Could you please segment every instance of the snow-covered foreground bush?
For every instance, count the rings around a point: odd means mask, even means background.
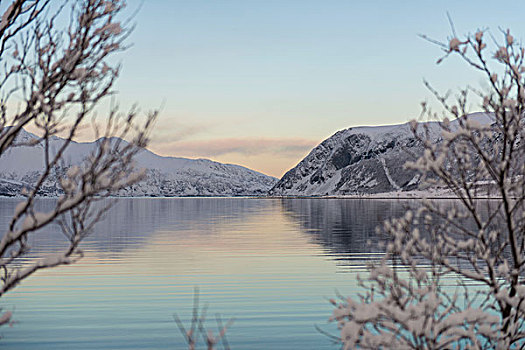
[[[31,145],[41,148],[41,158],[36,166],[43,168],[33,187],[27,188],[0,240],[0,296],[16,287],[20,282],[38,270],[76,262],[82,255],[79,244],[105,212],[108,207],[94,206],[96,202],[139,180],[142,174],[135,169],[133,158],[147,144],[147,137],[156,113],[150,113],[139,122],[138,112],[134,109],[122,116],[114,104],[104,119],[95,119],[98,105],[113,94],[113,85],[119,74],[119,67],[110,62],[113,54],[124,49],[124,40],[131,31],[118,19],[126,3],[120,0],[81,0],[63,1],[41,0],[14,0],[0,2],[0,61],[0,160],[16,147]],[[28,237],[43,227],[53,223],[57,224],[68,244],[65,250],[54,255],[37,259],[32,256]],[[80,131],[93,126],[93,134],[99,138],[97,145],[81,164],[62,171],[66,151]],[[35,207],[35,197],[45,186],[47,179],[58,176],[62,194],[50,212],[38,212]],[[39,137],[35,138],[24,138],[25,127],[31,127]],[[0,325],[11,322],[11,312],[5,312],[0,318]],[[61,141],[56,143],[56,135],[62,135]],[[18,263],[23,259],[25,265]]]
[[[340,339],[346,349],[449,349],[453,348],[494,349],[524,348],[525,344],[525,159],[525,81],[523,77],[525,50],[508,31],[502,33],[504,38],[491,52],[487,47],[485,32],[479,31],[462,39],[455,36],[445,44],[431,40],[445,50],[445,55],[439,62],[450,55],[457,55],[486,78],[487,86],[484,90],[466,89],[460,92],[454,102],[430,88],[451,118],[459,118],[457,123],[450,123],[446,116],[441,123],[441,136],[437,143],[415,120],[412,124],[414,137],[425,149],[424,155],[406,166],[419,171],[427,182],[452,190],[459,197],[453,206],[444,206],[435,201],[423,201],[416,204],[404,217],[387,221],[381,229],[387,236],[386,253],[382,261],[370,266],[369,276],[360,281],[364,293],[358,297],[332,301],[335,307],[332,318],[341,329]],[[482,110],[494,121],[484,126],[468,119],[468,95],[472,93],[480,98]],[[458,281],[456,287],[445,286],[445,282],[456,276]],[[423,116],[438,117],[423,104]],[[478,199],[489,196],[492,200]]]
[[[199,292],[198,288],[195,288],[193,306],[193,311],[190,325],[185,327],[179,316],[175,313],[173,316],[178,328],[185,340],[188,346],[188,350],[194,350],[198,348],[199,343],[205,344],[206,349],[210,350],[214,350],[218,348],[218,344],[222,344],[222,348],[225,350],[230,350],[230,346],[227,340],[226,333],[228,329],[233,323],[233,317],[224,323],[220,315],[216,313],[217,330],[217,334],[214,334],[213,330],[205,326],[207,315],[208,306],[206,305],[201,308],[199,306]]]

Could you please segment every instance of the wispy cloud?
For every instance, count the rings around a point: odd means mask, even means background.
[[[156,126],[152,140],[153,143],[158,144],[168,144],[181,141],[186,140],[197,135],[207,132],[214,127],[209,124],[194,124],[174,122],[161,122]]]
[[[165,154],[195,157],[211,157],[229,154],[238,154],[248,156],[252,156],[266,154],[274,154],[283,157],[296,157],[301,155],[313,148],[320,140],[293,138],[225,138],[223,139],[217,139],[197,141],[175,141],[158,143],[154,141],[152,146],[156,149]]]

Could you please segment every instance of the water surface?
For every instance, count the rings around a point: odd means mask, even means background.
[[[357,293],[356,274],[363,271],[368,259],[377,257],[377,242],[381,240],[374,228],[386,218],[402,215],[406,202],[373,200],[312,199],[193,198],[143,199],[120,199],[83,245],[85,256],[78,264],[41,271],[26,280],[14,291],[2,298],[0,306],[13,311],[17,322],[12,328],[0,328],[2,348],[12,349],[184,349],[184,340],[171,317],[176,312],[187,325],[191,317],[194,286],[199,288],[201,301],[209,303],[207,327],[216,330],[215,314],[219,313],[224,319],[234,317],[235,321],[227,335],[232,349],[336,349],[330,340],[315,330],[315,324],[336,334],[335,324],[326,324],[332,310],[326,299],[335,296],[336,290],[345,295]],[[64,244],[64,239],[56,228],[50,227],[32,239],[33,256],[45,256]],[[18,199],[0,199],[0,228],[5,228]],[[43,199],[38,203],[42,210],[52,207],[53,199]]]

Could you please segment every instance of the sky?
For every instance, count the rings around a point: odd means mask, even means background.
[[[443,55],[438,47],[420,38],[419,33],[444,41],[452,35],[447,13],[452,17],[457,34],[474,33],[478,28],[489,29],[497,37],[500,28],[510,28],[519,39],[525,31],[525,2],[465,1],[393,1],[223,0],[190,0],[129,0],[129,12],[140,9],[134,18],[136,27],[129,40],[131,47],[118,57],[123,67],[117,87],[119,100],[123,105],[136,103],[144,110],[162,107],[149,149],[161,155],[211,159],[222,162],[238,164],[278,177],[294,166],[316,145],[339,130],[354,126],[396,124],[418,117],[422,101],[432,101],[432,96],[422,83],[424,78],[440,91],[481,84],[481,76],[454,57],[437,66],[436,60]]]

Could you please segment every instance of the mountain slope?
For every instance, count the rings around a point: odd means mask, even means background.
[[[277,179],[238,165],[224,164],[204,159],[193,159],[159,156],[150,151],[145,149],[136,156],[137,168],[146,168],[146,179],[118,193],[123,196],[236,196],[259,195],[265,194],[275,183]],[[0,159],[0,195],[17,195],[23,187],[30,187],[36,180],[44,167],[42,144],[31,146],[24,145],[10,148]],[[63,168],[79,163],[95,149],[97,141],[85,143],[72,142],[65,153]],[[48,196],[60,195],[60,191],[56,181],[56,177],[51,176],[42,189],[41,195]],[[36,137],[25,130],[17,138],[17,143],[27,142]],[[64,140],[55,136],[51,141],[51,150],[57,150]]]
[[[367,194],[416,189],[419,185],[419,175],[414,171],[405,169],[404,164],[409,160],[414,160],[414,156],[422,153],[422,147],[415,139],[408,123],[404,124],[373,127],[357,127],[339,131],[316,147],[295,167],[287,172],[269,192],[270,195],[293,196],[343,195],[350,194]],[[441,135],[440,126],[435,122],[427,122],[430,137],[437,140]],[[490,123],[491,117],[483,112],[469,115],[469,119],[474,119],[480,123]],[[452,125],[457,122],[453,120]]]

